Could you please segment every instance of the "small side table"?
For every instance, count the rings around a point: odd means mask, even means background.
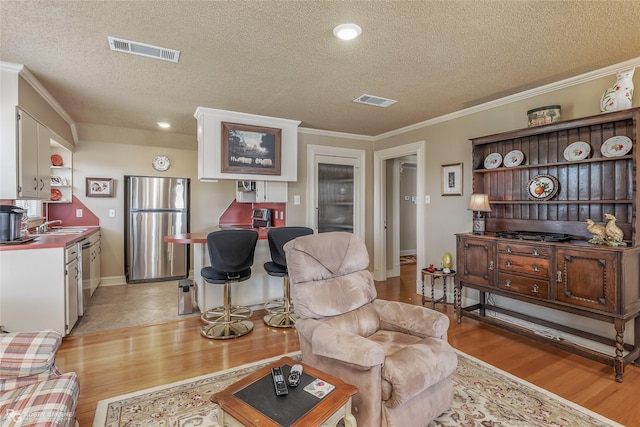
[[[423,268],[421,277],[422,281],[422,305],[424,305],[426,301],[431,301],[431,308],[434,309],[436,303],[447,303],[446,296],[447,298],[447,279],[455,277],[455,270],[450,270],[450,273],[445,273],[440,269],[430,272],[425,268]],[[439,278],[443,279],[443,296],[436,300],[434,294],[435,281]],[[427,299],[425,296],[425,276],[430,276],[431,299]],[[457,287],[453,283],[454,297],[454,303],[453,301],[454,308],[456,308],[457,294]]]

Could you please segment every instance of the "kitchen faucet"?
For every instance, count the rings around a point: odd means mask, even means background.
[[[39,233],[43,233],[47,231],[49,226],[49,225],[58,224],[62,224],[62,221],[60,220],[51,220],[53,221],[49,221],[45,222],[39,226],[37,228],[36,232]]]

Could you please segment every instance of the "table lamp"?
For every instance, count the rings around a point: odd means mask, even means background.
[[[491,210],[487,194],[472,194],[471,197],[468,209],[476,212],[476,215],[473,219],[473,234],[484,234],[485,230],[485,221],[483,216],[481,212],[490,212]]]

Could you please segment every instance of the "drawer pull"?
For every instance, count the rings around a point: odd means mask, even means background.
[[[563,279],[562,281],[562,271],[557,271],[557,281],[558,283],[562,283]]]
[[[489,264],[489,270],[492,271],[494,270],[494,261],[490,261]]]
[[[539,256],[539,252],[537,248],[534,248],[533,251],[533,255],[535,256]]]
[[[539,291],[539,286],[536,284],[534,284],[532,288],[532,293],[536,293],[536,295]]]
[[[512,253],[512,249],[511,246],[507,246],[506,249],[507,253]]]
[[[511,268],[512,267],[512,263],[511,260],[507,260],[506,262],[506,266],[507,268]]]
[[[511,282],[510,280],[506,280],[505,283],[505,287],[510,288],[511,286]]]
[[[538,265],[536,264],[534,264],[533,267],[533,271],[535,272],[539,272],[540,270]]]

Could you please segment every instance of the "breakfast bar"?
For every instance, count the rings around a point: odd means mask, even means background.
[[[259,238],[255,252],[251,278],[232,287],[232,299],[235,304],[246,306],[260,306],[268,301],[283,297],[282,279],[268,275],[264,269],[264,263],[270,261],[271,257],[267,240],[267,233],[270,228],[254,228],[243,226],[229,227],[225,226],[219,228],[251,228],[259,233]],[[210,265],[207,243],[207,236],[210,232],[201,232],[197,233],[188,233],[164,236],[164,241],[169,243],[186,244],[194,245],[194,268],[193,277],[196,293],[196,303],[200,311],[203,312],[210,308],[222,305],[224,300],[223,287],[205,283],[201,275],[202,268]]]

